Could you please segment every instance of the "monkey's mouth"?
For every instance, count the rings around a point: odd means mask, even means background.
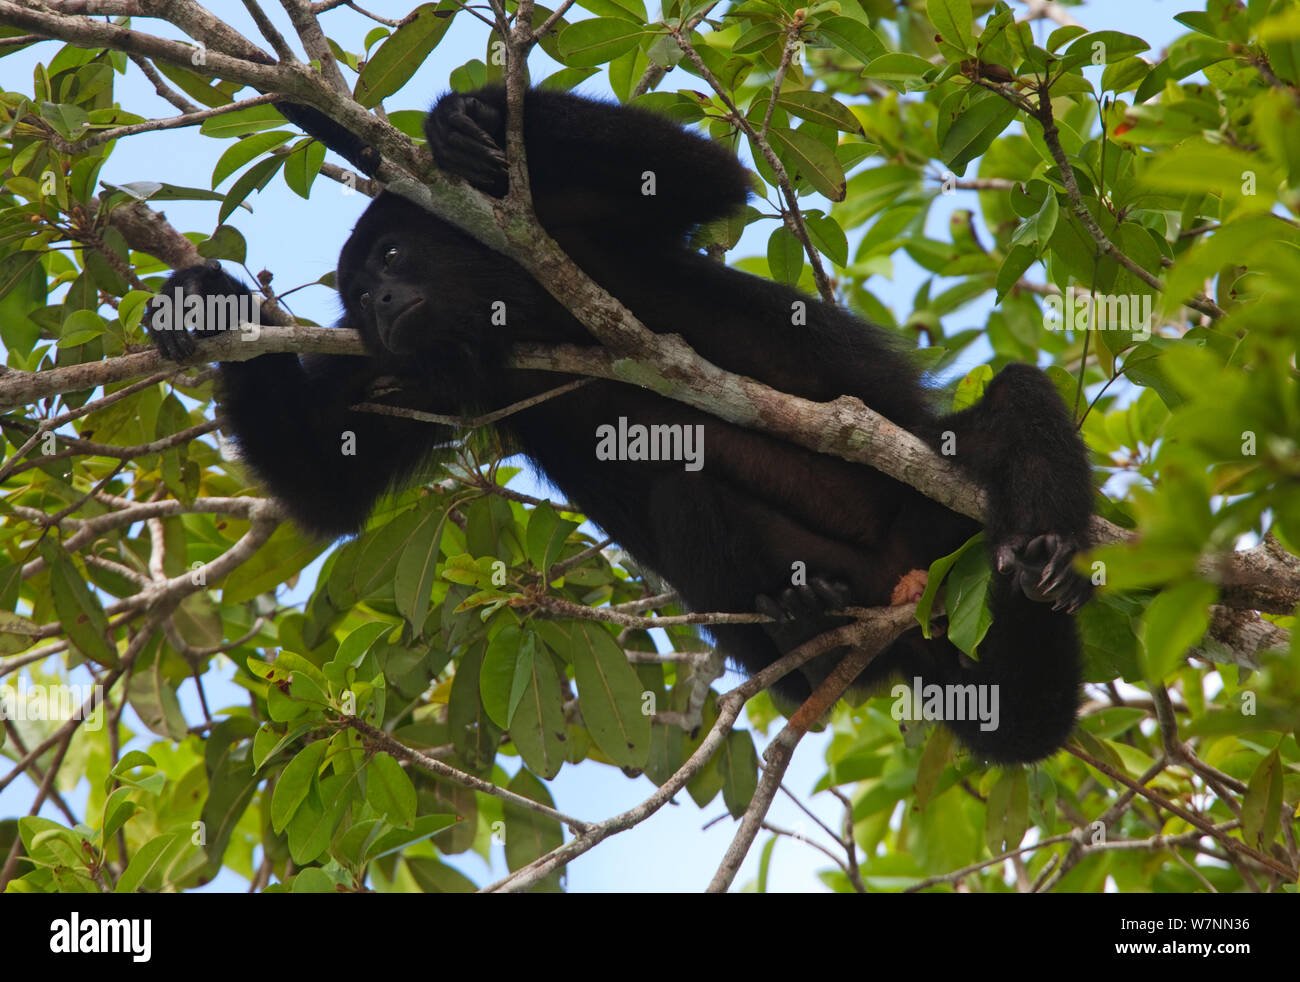
[[[419,317],[426,300],[422,297],[416,297],[400,311],[389,319],[386,326],[381,330],[381,338],[386,348],[395,353],[403,354],[412,352],[416,346],[411,341],[419,335],[415,331],[415,322]]]

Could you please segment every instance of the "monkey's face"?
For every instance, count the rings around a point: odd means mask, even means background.
[[[337,285],[349,326],[358,327],[371,350],[408,355],[417,349],[421,336],[430,337],[429,320],[433,309],[431,296],[427,295],[436,275],[431,246],[419,225],[400,213],[388,202],[381,199],[370,206],[345,245],[338,266]]]
[[[446,352],[450,346],[484,344],[483,320],[475,314],[487,310],[493,285],[501,286],[495,272],[502,260],[491,250],[416,205],[388,192],[369,205],[340,254],[336,284],[346,313],[345,324],[359,330],[372,353],[408,356],[423,352],[432,354]]]
[[[376,341],[384,350],[397,354],[409,354],[417,350],[419,338],[430,333],[420,328],[427,321],[431,308],[419,278],[414,273],[408,247],[385,236],[374,243],[362,268],[344,282],[340,275],[340,287],[350,323],[367,325],[362,332],[370,342]]]

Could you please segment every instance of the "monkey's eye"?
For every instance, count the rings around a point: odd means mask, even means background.
[[[362,309],[368,309],[371,302],[371,294],[368,292],[363,292],[358,299],[358,303]]]
[[[390,265],[398,258],[398,249],[395,247],[391,247],[383,254],[383,261],[386,266]]]

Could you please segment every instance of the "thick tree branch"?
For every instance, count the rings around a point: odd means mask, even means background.
[[[752,379],[728,373],[701,358],[676,335],[652,335],[651,363],[625,357],[601,347],[517,345],[511,364],[515,367],[596,377],[640,385],[745,427],[767,432],[813,450],[874,467],[963,515],[982,520],[986,505],[985,492],[916,437],[849,395],[824,404],[781,393]],[[1288,614],[1300,600],[1300,560],[1265,545],[1202,561],[1199,568],[1209,579],[1226,584],[1224,602],[1242,608]],[[65,391],[76,391],[145,375],[173,365],[155,351],[145,351],[99,362],[31,373],[0,374],[0,408],[32,402]],[[256,341],[235,334],[205,340],[189,363],[246,360],[265,353],[290,352],[364,355],[364,349],[356,332],[335,328],[263,326]],[[1094,515],[1091,529],[1096,544],[1137,540],[1136,535]]]
[[[300,62],[275,64],[266,53],[212,15],[188,0],[146,0],[167,12],[166,18],[206,45],[200,64],[194,64],[195,49],[189,45],[84,17],[70,16],[41,7],[26,6],[13,0],[0,0],[0,23],[87,48],[111,48],[133,56],[160,61],[213,77],[249,85],[263,93],[279,93],[323,112],[373,146],[386,161],[376,176],[383,180],[415,175],[428,180],[431,169],[428,155],[417,150],[409,138],[347,96],[331,88],[313,68]],[[433,178],[441,187],[451,186],[441,175]]]

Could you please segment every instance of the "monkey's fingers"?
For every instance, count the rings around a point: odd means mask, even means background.
[[[197,345],[193,337],[182,328],[162,330],[155,330],[150,328],[149,332],[155,346],[164,357],[177,362],[183,361],[190,357],[197,349]]]
[[[1077,545],[1066,537],[1050,533],[1034,537],[1015,558],[1014,584],[1031,600],[1053,604],[1053,609],[1072,612],[1082,606],[1092,594],[1092,583],[1073,568],[1072,561],[1078,550]]]

